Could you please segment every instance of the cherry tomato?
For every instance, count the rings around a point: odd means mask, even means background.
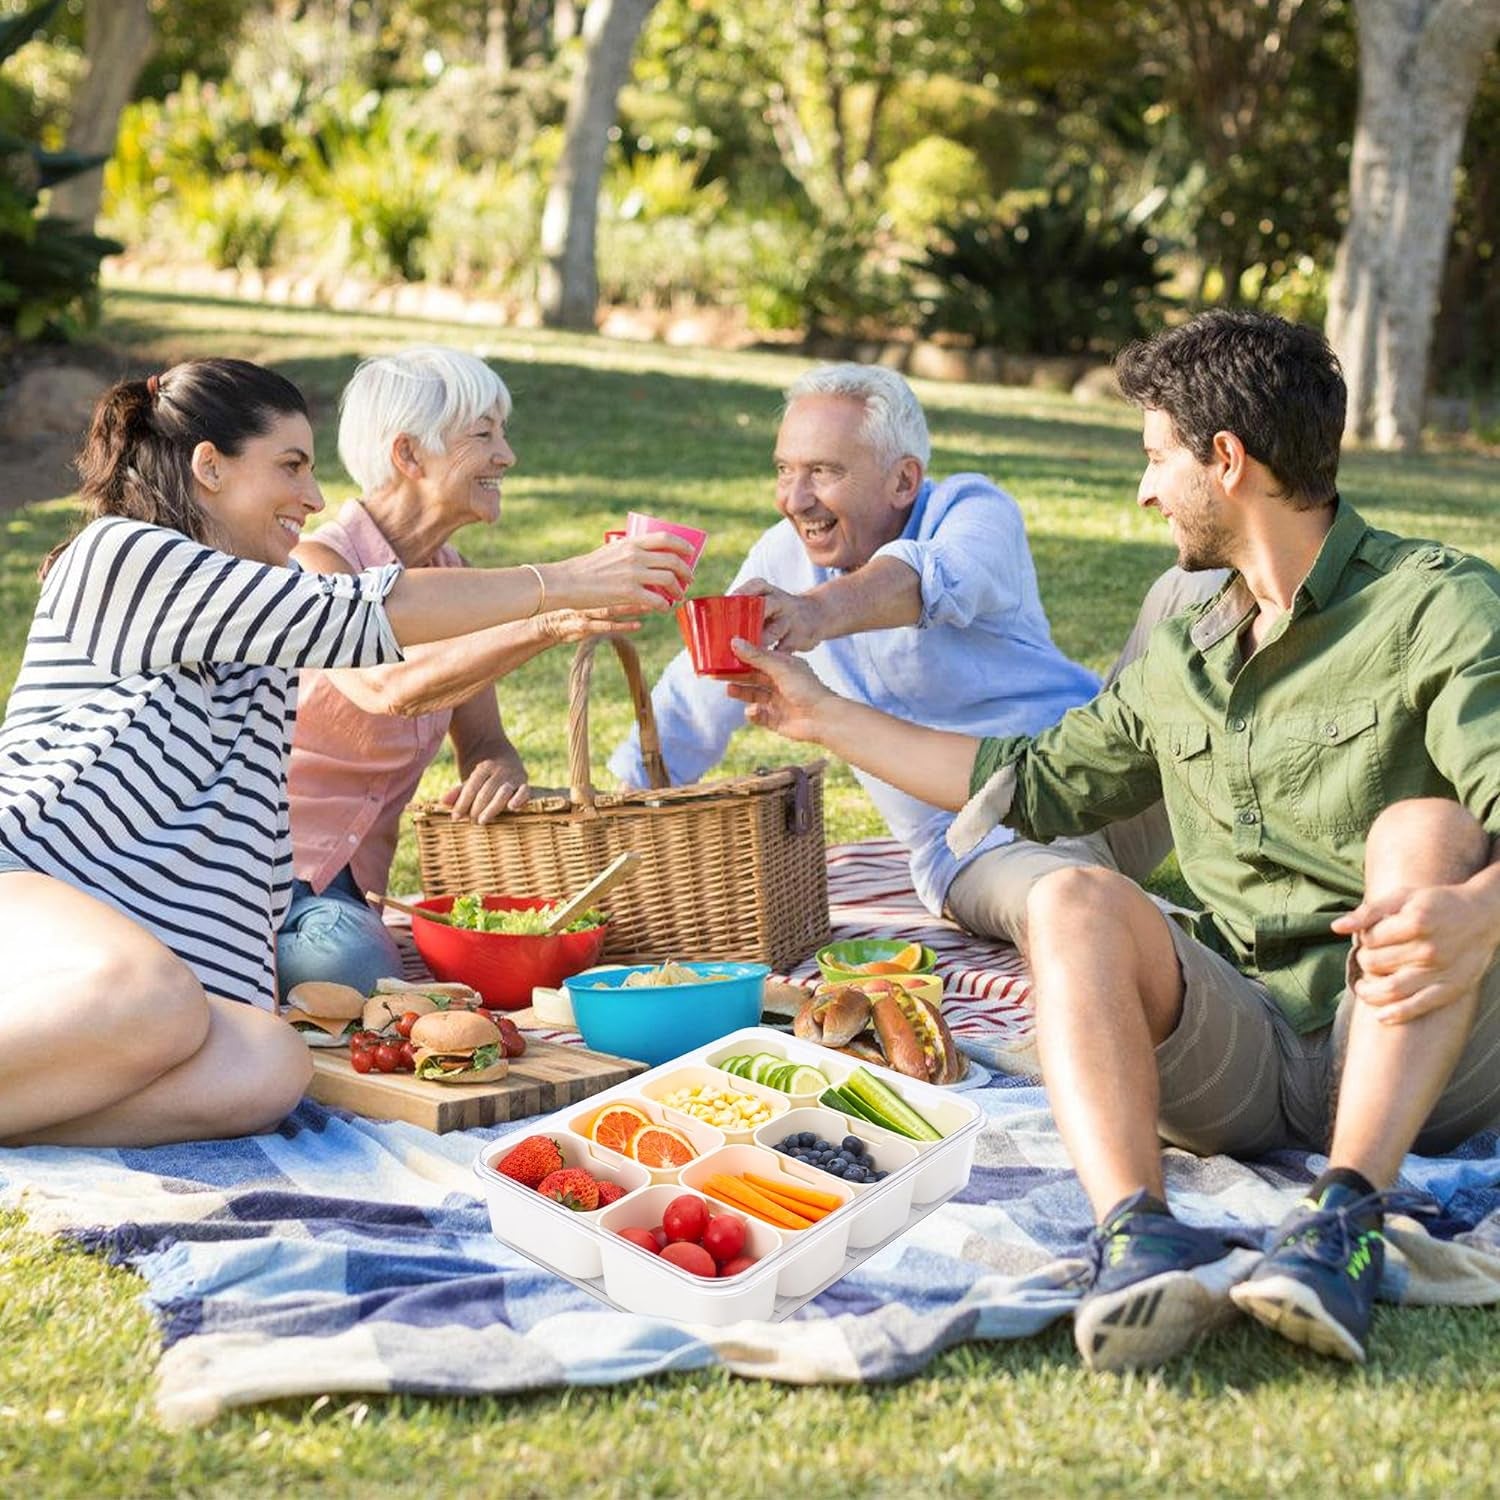
[[[732,1261],[741,1256],[746,1242],[746,1227],[744,1221],[729,1213],[721,1213],[711,1218],[701,1237],[702,1245],[720,1265]]]
[[[371,1056],[375,1066],[382,1073],[396,1072],[400,1064],[400,1051],[398,1046],[390,1043],[383,1043],[373,1048]]]
[[[419,1013],[412,1011],[407,1011],[394,1023],[396,1032],[403,1038],[409,1037],[412,1027],[419,1018]]]
[[[402,1042],[398,1048],[401,1070],[411,1072],[415,1071],[415,1046],[407,1040]]]
[[[660,1252],[654,1236],[650,1230],[638,1228],[627,1228],[617,1231],[621,1237],[654,1255]]]
[[[695,1195],[685,1194],[672,1199],[663,1213],[662,1226],[669,1242],[699,1242],[708,1224],[709,1217],[706,1202]]]
[[[658,1226],[650,1231],[655,1241],[658,1250],[664,1248],[668,1242],[665,1230],[660,1226]]]
[[[720,1278],[728,1278],[739,1274],[755,1265],[756,1261],[751,1257],[742,1255],[720,1266],[718,1274]]]
[[[370,1049],[351,1049],[350,1062],[352,1067],[357,1073],[366,1074],[370,1073],[375,1065]]]
[[[675,1242],[667,1245],[660,1254],[662,1258],[684,1270],[701,1277],[714,1277],[718,1275],[718,1269],[711,1256],[701,1246],[688,1242]]]

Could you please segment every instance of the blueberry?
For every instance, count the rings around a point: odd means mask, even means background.
[[[859,1138],[849,1135],[844,1138],[842,1142],[842,1147],[845,1152],[857,1155],[863,1150],[863,1143]]]
[[[823,1151],[830,1151],[832,1148],[829,1142],[820,1138],[812,1142],[816,1150]]]
[[[874,1174],[873,1180],[878,1182],[886,1178],[890,1174],[886,1171],[879,1171]]]
[[[817,1136],[812,1131],[800,1132],[799,1139],[801,1145],[807,1148],[813,1148],[817,1143]]]

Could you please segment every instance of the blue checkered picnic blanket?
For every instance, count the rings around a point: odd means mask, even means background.
[[[305,1102],[274,1135],[131,1151],[37,1147],[0,1151],[0,1204],[24,1209],[37,1227],[63,1234],[140,1272],[163,1334],[157,1401],[165,1422],[204,1423],[227,1407],[298,1394],[395,1391],[456,1395],[614,1382],[711,1366],[790,1383],[883,1381],[910,1374],[959,1341],[1028,1337],[1071,1312],[1091,1217],[1037,1086],[1002,1080],[971,1094],[987,1114],[968,1188],[784,1322],[707,1329],[615,1312],[494,1240],[470,1164],[494,1130],[439,1136],[405,1124],[369,1122]],[[1393,1223],[1383,1294],[1390,1302],[1472,1304],[1500,1301],[1500,1139],[1491,1133],[1444,1160],[1407,1159],[1403,1185],[1432,1196],[1436,1218]],[[1274,1225],[1323,1162],[1304,1153],[1282,1153],[1253,1164],[1168,1152],[1169,1191],[1180,1214],[1195,1224]],[[504,1131],[517,1136],[546,1130],[547,1120],[529,1120]],[[1231,1274],[1244,1274],[1255,1254],[1242,1250]]]

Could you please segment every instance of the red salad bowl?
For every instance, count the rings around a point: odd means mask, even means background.
[[[568,978],[599,963],[607,936],[607,923],[578,931],[547,935],[489,933],[451,927],[415,914],[412,919],[413,939],[421,957],[437,980],[468,984],[479,993],[486,1008],[518,1010],[530,1005],[534,987],[557,988]],[[495,895],[483,897],[484,909],[494,911],[537,909],[554,903],[545,898],[520,898]],[[456,898],[444,895],[413,903],[418,909],[447,914]]]
[[[762,640],[765,599],[759,595],[701,596],[687,600],[675,611],[679,627],[697,675],[720,679],[739,679],[754,671],[734,654],[730,643],[737,637],[759,646]]]

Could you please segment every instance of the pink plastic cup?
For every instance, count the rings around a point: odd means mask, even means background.
[[[755,669],[745,663],[734,653],[731,643],[737,637],[758,646],[762,642],[765,600],[762,595],[732,595],[728,596],[704,596],[684,601],[676,613],[678,625],[697,674],[721,680],[737,680],[752,674]]]
[[[641,513],[628,512],[625,533],[628,538],[657,533],[666,533],[687,541],[693,549],[689,561],[691,567],[695,568],[707,539],[707,533],[699,529],[671,522]],[[662,589],[653,590],[671,602],[676,602],[675,598]]]

